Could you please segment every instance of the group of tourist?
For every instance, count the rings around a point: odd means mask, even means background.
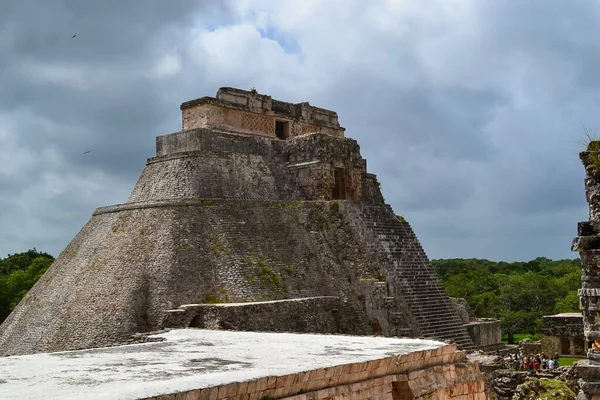
[[[557,352],[553,357],[549,357],[544,354],[530,354],[526,356],[521,352],[518,353],[509,355],[509,357],[504,359],[507,368],[516,371],[521,371],[536,372],[541,369],[551,369],[559,367],[559,356]]]

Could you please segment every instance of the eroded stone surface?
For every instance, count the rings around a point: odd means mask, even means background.
[[[586,198],[589,204],[589,221],[578,223],[578,236],[573,240],[572,250],[579,252],[582,263],[582,287],[579,292],[583,319],[583,333],[588,346],[578,346],[587,348],[588,363],[578,364],[578,373],[582,377],[578,399],[592,399],[600,396],[600,271],[600,233],[599,229],[600,223],[600,163],[599,154],[600,142],[592,141],[588,146],[587,151],[580,153],[580,158],[585,168],[586,173],[585,182]]]
[[[358,363],[443,347],[443,343],[423,340],[324,335],[235,332],[188,329],[184,330],[174,330],[157,336],[165,337],[168,341],[107,348],[0,358],[0,391],[2,399],[134,399],[209,387],[272,376],[279,376],[347,364]]]

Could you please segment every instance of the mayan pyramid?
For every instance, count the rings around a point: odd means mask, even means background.
[[[0,327],[0,356],[105,346],[126,341],[132,334],[172,327],[195,327],[217,329],[343,333],[349,334],[423,337],[455,342],[465,350],[474,346],[410,225],[384,202],[376,176],[369,173],[356,141],[346,137],[335,112],[311,106],[308,102],[296,104],[279,101],[255,92],[221,87],[215,97],[203,97],[182,104],[182,131],[156,137],[156,155],[148,161],[126,204],[100,207]]]

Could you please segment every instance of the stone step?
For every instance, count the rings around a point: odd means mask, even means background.
[[[425,335],[455,342],[463,349],[468,350],[473,349],[473,344],[465,329],[462,325],[434,269],[408,223],[399,221],[389,208],[378,206],[362,207],[362,215],[366,230],[376,239],[386,255],[388,265],[384,267],[388,272],[388,279],[396,287],[407,306],[419,332]]]

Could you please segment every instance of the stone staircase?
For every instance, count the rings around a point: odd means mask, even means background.
[[[388,263],[384,267],[387,271],[389,284],[393,285],[393,291],[401,294],[412,315],[413,321],[422,337],[434,338],[443,341],[454,341],[460,349],[473,351],[473,343],[458,316],[433,267],[409,224],[401,218],[396,217],[389,206],[362,206],[362,215],[366,230],[372,234],[385,253]]]

